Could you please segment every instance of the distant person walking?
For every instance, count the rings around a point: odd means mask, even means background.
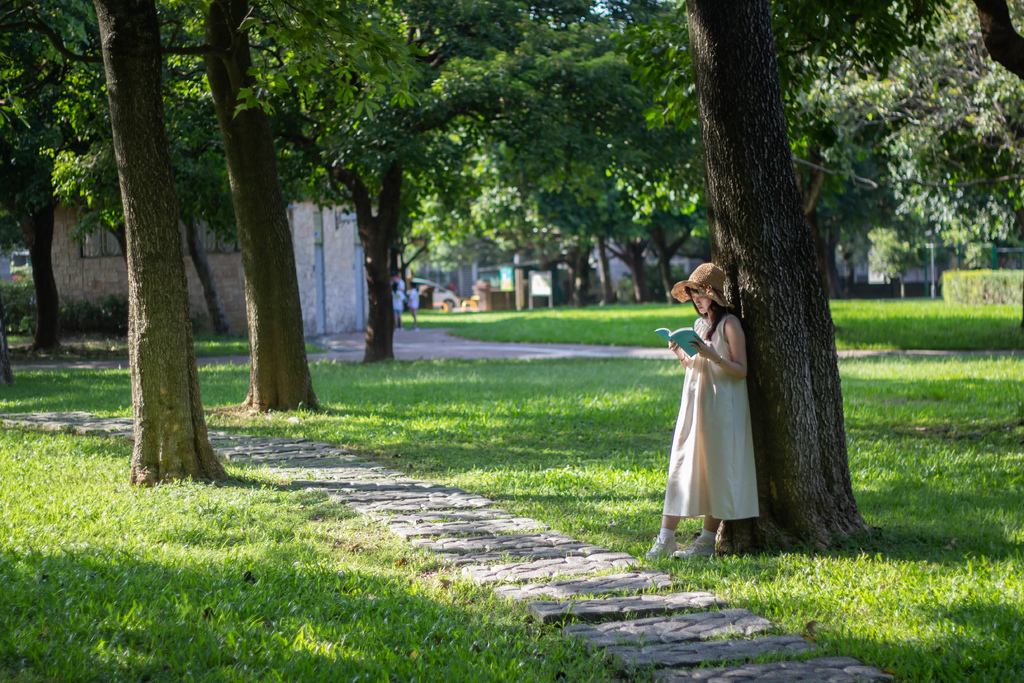
[[[392,277],[392,298],[393,310],[395,318],[395,329],[398,330],[402,329],[402,321],[401,317],[406,300],[404,288],[404,283],[396,272]]]
[[[412,316],[414,326],[413,329],[415,331],[419,330],[417,317],[419,305],[420,294],[416,286],[410,283],[406,296],[406,304]]]
[[[692,328],[700,340],[690,344],[697,353],[691,357],[673,341],[668,346],[686,368],[680,408],[673,438],[661,530],[646,558],[714,556],[716,536],[720,521],[756,517],[759,513],[750,416],[746,381],[747,363],[745,336],[739,320],[729,312],[724,293],[726,274],[714,264],[706,263],[694,270],[689,279],[674,285],[672,295],[681,302],[692,301],[699,315]],[[681,518],[703,516],[703,530],[699,538],[683,550],[677,550],[675,532]]]

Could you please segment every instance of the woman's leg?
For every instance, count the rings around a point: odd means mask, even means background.
[[[703,529],[712,533],[716,533],[722,521],[709,515],[704,515]]]
[[[667,529],[674,531],[676,530],[681,517],[677,516],[673,516],[663,515],[661,527]]]

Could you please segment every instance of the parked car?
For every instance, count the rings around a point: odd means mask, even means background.
[[[420,278],[413,278],[411,282],[413,286],[420,288],[429,287],[433,289],[433,308],[442,308],[445,312],[456,310],[460,305],[459,297],[452,291],[444,286],[432,281]]]

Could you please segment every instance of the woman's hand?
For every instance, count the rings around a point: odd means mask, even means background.
[[[702,340],[698,338],[698,341],[690,342],[690,346],[694,348],[699,355],[717,364],[721,363],[723,359],[719,354]]]
[[[689,366],[688,362],[689,358],[688,356],[681,348],[676,342],[670,340],[668,344],[669,350],[673,352],[682,363]]]

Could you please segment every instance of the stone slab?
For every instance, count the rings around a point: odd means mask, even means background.
[[[532,618],[542,623],[549,624],[558,623],[571,619],[586,622],[593,622],[614,619],[637,618],[659,615],[663,615],[716,608],[722,609],[727,606],[726,602],[707,592],[681,592],[667,595],[644,594],[633,596],[612,597],[596,599],[557,601],[534,601],[530,603],[528,609]]]
[[[499,586],[493,590],[496,595],[518,601],[547,597],[562,599],[588,595],[601,595],[634,594],[652,590],[665,590],[671,588],[671,579],[667,573],[655,571],[634,571],[594,577],[567,579],[553,582],[539,582],[526,585]]]
[[[403,505],[412,505],[411,509],[438,509],[434,507],[416,507],[421,504],[445,505],[450,508],[473,508],[486,506],[492,503],[489,499],[458,489],[439,487],[434,489],[405,490],[353,491],[329,491],[329,498],[334,501],[354,505],[366,505],[376,503]]]
[[[420,495],[403,492],[389,492],[396,495],[386,496],[386,491],[375,494],[362,493],[350,495],[332,494],[330,498],[347,504],[361,514],[367,515],[385,513],[405,513],[419,511],[432,511],[452,509],[468,509],[485,507],[493,503],[489,499],[469,494],[439,494]]]
[[[828,657],[811,659],[799,662],[788,661],[690,670],[665,670],[656,672],[653,678],[654,683],[691,683],[696,680],[708,683],[780,683],[794,681],[809,683],[840,683],[888,681],[893,677],[873,667],[863,665],[858,660],[846,657]]]
[[[296,479],[291,482],[292,486],[321,490],[327,492],[363,492],[386,491],[426,491],[451,493],[464,491],[456,488],[439,486],[436,482],[400,477],[380,477],[369,480],[364,479],[330,480],[318,477],[314,480],[306,479]]]
[[[813,644],[798,636],[766,636],[749,640],[702,641],[641,646],[613,646],[605,649],[606,656],[611,657],[620,668],[630,670],[641,667],[653,666],[659,668],[682,667],[695,667],[705,663],[734,661],[757,658],[767,655],[787,657],[806,653],[816,649]]]
[[[710,611],[609,622],[597,625],[589,624],[573,624],[563,628],[563,635],[568,638],[581,639],[591,651],[616,645],[648,645],[689,642],[727,636],[751,636],[765,633],[772,628],[771,622],[744,609],[728,609],[719,611]]]
[[[446,539],[442,541],[422,540],[415,541],[416,545],[437,552],[447,549],[452,552],[474,552],[470,549],[462,550],[463,547],[480,546],[475,542],[482,538],[492,539],[492,544],[486,550],[501,544],[501,538],[493,535],[498,534],[514,534],[518,532],[548,529],[546,525],[534,519],[521,517],[514,517],[505,519],[462,521],[453,521],[436,523],[404,524],[392,522],[389,526],[392,532],[406,539],[424,539],[428,537],[453,536],[470,536],[471,538]]]
[[[361,462],[341,463],[330,461],[322,462],[316,460],[306,461],[291,461],[260,463],[239,463],[232,460],[233,464],[247,464],[263,467],[285,474],[291,474],[298,478],[330,481],[334,479],[342,479],[347,481],[364,480],[372,480],[402,477],[404,473],[386,469],[382,466],[371,462]]]
[[[639,560],[626,553],[606,551],[583,557],[575,556],[567,556],[493,565],[472,565],[463,567],[462,573],[479,583],[511,583],[563,576],[579,576],[624,569],[637,564]]]
[[[413,544],[436,552],[471,553],[480,553],[498,550],[509,550],[529,548],[553,548],[559,546],[579,545],[580,541],[560,532],[549,530],[544,530],[534,533],[488,535],[462,538],[424,539],[413,540]]]
[[[483,509],[453,510],[449,511],[400,513],[388,514],[384,513],[372,515],[376,518],[387,523],[418,525],[428,523],[466,521],[476,521],[507,519],[514,516],[504,510],[496,508],[486,508]]]
[[[546,548],[527,548],[515,550],[497,550],[489,552],[464,554],[450,553],[439,554],[439,559],[454,566],[461,566],[485,563],[506,563],[510,561],[534,561],[544,559],[575,557],[584,557],[610,553],[607,549],[589,544],[580,543]]]

